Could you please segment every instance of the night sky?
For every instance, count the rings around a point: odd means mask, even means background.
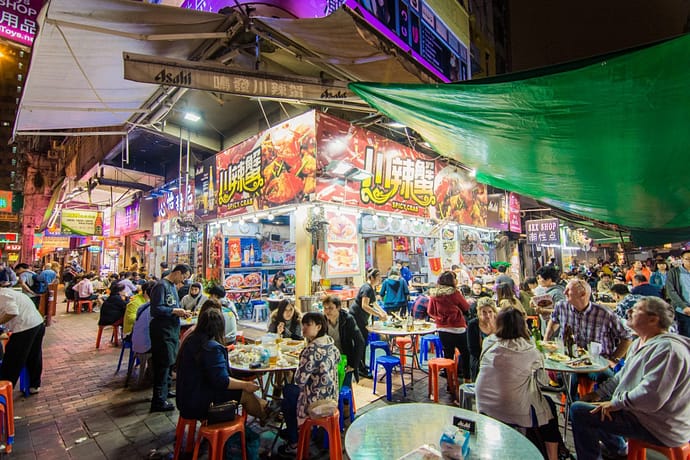
[[[580,59],[586,57],[628,48],[682,34],[690,13],[690,0],[585,0],[581,1],[563,0],[509,0],[512,56],[512,70],[517,71]]]

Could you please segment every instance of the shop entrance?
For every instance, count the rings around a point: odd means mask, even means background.
[[[382,274],[387,274],[389,270],[393,265],[393,261],[392,240],[388,238],[383,237],[376,240],[374,246],[374,266],[380,270]]]

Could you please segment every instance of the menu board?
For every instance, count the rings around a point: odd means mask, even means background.
[[[342,213],[331,211],[326,211],[326,217],[329,223],[326,240],[327,244],[326,250],[328,257],[326,273],[328,277],[336,277],[355,276],[360,274],[359,247],[357,229],[357,218],[355,214]]]

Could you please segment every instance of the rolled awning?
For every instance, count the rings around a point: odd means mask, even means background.
[[[96,2],[85,2],[81,0],[51,0],[44,8],[39,17],[39,32],[34,43],[30,67],[15,123],[14,134],[22,134],[27,131],[101,127],[122,125],[141,109],[158,86],[123,80],[123,51],[186,59],[208,38],[215,38],[223,28],[226,16],[140,2],[115,0],[100,0]]]

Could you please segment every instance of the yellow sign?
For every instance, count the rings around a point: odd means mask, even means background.
[[[103,217],[101,212],[95,211],[71,210],[62,210],[61,215],[61,234],[86,236],[95,235],[102,235],[103,229]]]

